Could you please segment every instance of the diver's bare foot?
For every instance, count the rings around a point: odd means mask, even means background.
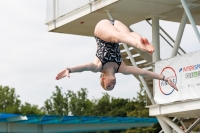
[[[143,38],[143,41],[148,53],[151,54],[154,52],[154,48],[152,44],[150,44],[148,40],[145,38]]]
[[[149,52],[146,50],[148,50],[144,44],[144,42],[143,38],[141,38],[136,41],[137,42],[136,47],[142,51],[147,52]]]
[[[138,39],[136,47],[143,51],[148,52],[146,53],[151,54],[155,51],[154,50],[153,44],[152,46],[146,38],[141,38],[139,39]]]

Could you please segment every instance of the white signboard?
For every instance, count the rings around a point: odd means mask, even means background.
[[[178,88],[179,92],[175,90],[167,84],[167,82],[160,80],[156,80],[155,83],[155,91],[154,89],[155,94],[154,98],[156,103],[159,104],[169,103],[183,100],[200,98],[200,50],[196,52],[191,53],[184,55],[178,56],[173,58],[157,62],[155,65],[155,72],[161,74],[165,75],[166,77],[170,77],[171,80],[175,83]]]

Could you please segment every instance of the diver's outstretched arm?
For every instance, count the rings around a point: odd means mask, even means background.
[[[156,73],[149,71],[138,68],[133,66],[129,66],[123,65],[123,62],[120,67],[118,72],[122,73],[123,74],[127,75],[131,74],[138,75],[145,77],[153,78],[154,79],[163,80],[163,75],[160,75]]]
[[[63,70],[59,73],[57,74],[56,79],[57,80],[61,79],[67,76],[68,77],[70,77],[70,73],[80,72],[87,71],[98,72],[98,65],[95,64],[91,62],[88,63],[80,65],[67,68]]]
[[[122,62],[121,66],[120,67],[118,72],[119,72],[126,75],[130,74],[139,75],[145,77],[149,77],[154,79],[163,80],[165,81],[172,87],[176,90],[178,91],[178,89],[175,84],[171,81],[171,79],[164,76],[165,75],[160,75],[154,72],[149,71],[145,70],[132,66],[127,66]]]

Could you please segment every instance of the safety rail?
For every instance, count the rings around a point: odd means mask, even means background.
[[[78,9],[91,3],[91,2],[98,1],[96,0],[47,0],[47,6],[46,19],[46,23],[50,22],[62,16]],[[66,5],[70,5],[71,6],[66,6]]]

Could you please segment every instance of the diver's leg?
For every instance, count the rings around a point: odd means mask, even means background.
[[[115,20],[114,27],[109,20],[102,20],[96,25],[95,29],[94,34],[101,39],[108,42],[113,42],[117,43],[122,42],[134,47],[136,47],[142,50],[143,51],[147,51],[148,53],[152,53],[153,51],[149,49],[145,46],[143,38],[138,34],[133,32],[130,32],[128,28],[122,23],[119,21]]]

